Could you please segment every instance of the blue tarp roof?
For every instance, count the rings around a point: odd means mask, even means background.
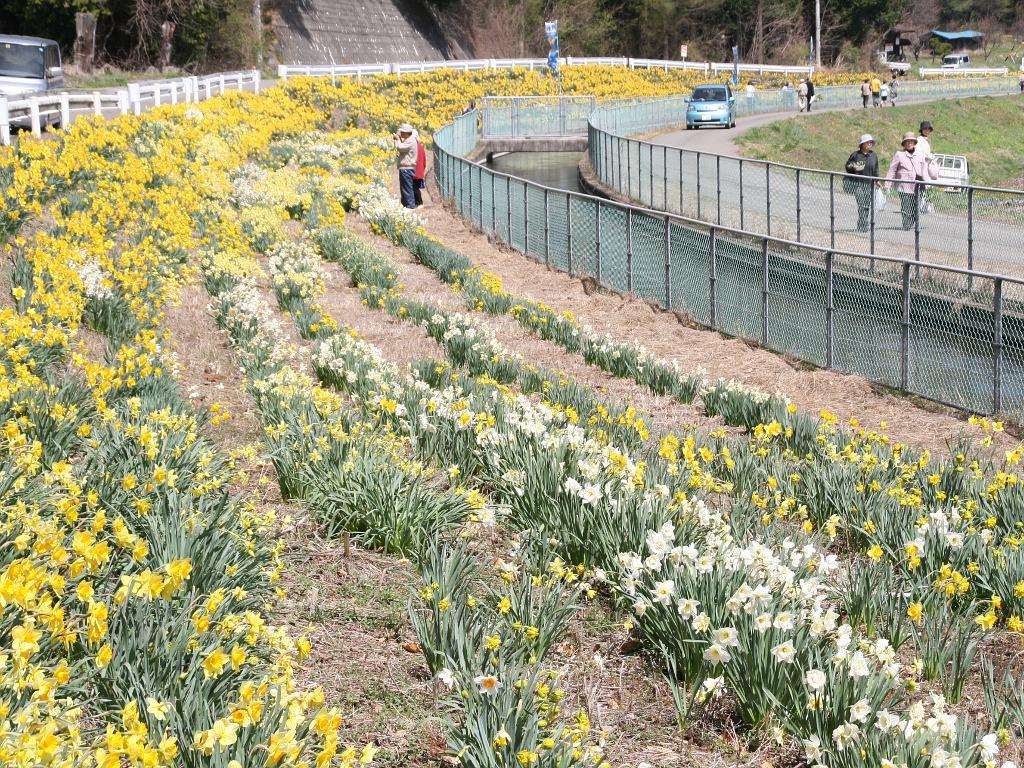
[[[931,30],[931,35],[950,41],[970,39],[975,39],[984,37],[983,33],[969,30],[960,32],[947,32],[939,30]]]

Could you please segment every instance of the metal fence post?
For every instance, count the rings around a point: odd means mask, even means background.
[[[829,195],[830,199],[830,247],[835,248],[835,173],[830,173]]]
[[[681,149],[677,149],[679,173],[678,175],[679,193],[679,215],[683,215],[684,211],[684,189],[683,166],[683,152]]]
[[[616,157],[616,180],[614,185],[617,191],[621,192],[622,180],[621,181],[622,167],[622,157],[621,146],[622,142],[621,137],[617,136],[615,137]]]
[[[523,215],[524,219],[523,228],[523,252],[529,256],[529,217],[528,194],[529,187],[527,182],[523,182]]]
[[[667,210],[668,175],[667,172],[667,145],[663,145],[663,162],[662,173],[663,195],[663,210]]]
[[[771,165],[767,162],[765,166],[766,172],[766,220],[767,234],[771,236],[771,200],[770,177],[770,173]]]
[[[710,326],[713,328],[717,327],[717,233],[715,228],[711,226],[710,231],[709,281],[709,316]]]
[[[474,222],[475,217],[474,216],[473,193],[473,166],[470,166],[469,171],[469,191],[468,195],[469,201],[469,208],[468,210],[470,222]]]
[[[602,250],[601,242],[602,236],[602,205],[599,199],[596,204],[595,219],[595,278],[598,284],[601,284]]]
[[[869,253],[874,255],[876,248],[876,235],[877,213],[874,200],[875,186],[875,182],[872,182],[869,206]],[[875,261],[872,257],[869,262],[869,269],[872,273],[875,268]],[[859,220],[859,210],[858,212],[858,222]]]
[[[832,369],[834,364],[834,255],[831,251],[825,255],[826,263],[826,332],[826,368]]]
[[[802,243],[801,236],[802,214],[802,203],[800,183],[800,176],[801,170],[798,166],[796,170],[796,225],[797,241]]]
[[[549,191],[546,187],[544,190],[544,257],[546,266],[550,264],[550,228],[549,221],[550,217],[549,196]]]
[[[696,154],[696,182],[697,204],[697,216],[698,220],[702,220],[701,207],[701,180],[700,167],[701,169],[700,160],[701,154],[698,150]]]
[[[993,363],[993,414],[998,414],[1002,409],[1002,379],[1003,345],[1003,279],[997,277],[994,281],[994,298],[993,341],[992,345]]]
[[[762,238],[762,315],[761,342],[767,346],[768,342],[768,315],[769,293],[769,272],[768,249],[768,238]]]
[[[627,189],[626,194],[628,198],[632,199],[632,179],[633,181],[631,158],[631,147],[632,141],[627,138],[626,145],[626,161],[627,183]]]
[[[743,165],[743,159],[739,158],[739,190],[740,212],[740,228],[741,230],[745,229],[744,202]]]
[[[571,202],[572,197],[571,194],[566,194],[566,219],[567,241],[567,271],[571,276],[573,273],[573,263],[572,250],[573,246],[572,227]]]
[[[915,214],[914,219],[915,225],[914,229],[915,253],[915,261],[920,262],[920,231],[921,209],[921,204],[923,196],[921,183],[915,183]],[[920,268],[918,266],[915,277],[920,278]]]
[[[968,205],[968,241],[967,264],[969,270],[973,273],[974,238],[974,187],[968,187],[967,195]],[[972,290],[973,274],[968,274],[968,290]]]
[[[633,278],[633,225],[632,208],[627,208],[626,215],[626,289],[627,293],[632,292]]]
[[[491,228],[493,236],[496,238],[498,237],[498,232],[496,228],[496,212],[495,179],[495,175],[493,171],[490,173],[491,185],[491,211],[492,215],[491,222]]]
[[[909,342],[911,305],[910,298],[910,262],[904,262],[902,273],[902,302],[900,356],[900,388],[904,391],[909,391]]]
[[[512,222],[511,182],[511,176],[505,176],[506,182],[506,198],[505,205],[506,209],[507,239],[507,244],[513,247]]]
[[[720,172],[721,168],[721,156],[716,154],[716,185],[717,207],[717,222],[715,223],[721,224],[721,176]],[[742,211],[742,202],[741,204],[741,213]],[[742,190],[742,183],[741,185],[741,192]]]
[[[649,192],[650,206],[653,207],[655,203],[654,200],[654,190],[653,186],[654,182],[653,155],[653,144],[649,143],[647,145],[649,149]]]
[[[664,222],[664,234],[663,238],[664,252],[664,271],[665,309],[668,310],[672,308],[671,293],[671,224],[670,219],[666,216]]]

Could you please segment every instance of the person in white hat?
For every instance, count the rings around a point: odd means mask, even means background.
[[[403,123],[394,135],[394,144],[398,154],[399,179],[402,205],[407,208],[416,209],[414,177],[416,170],[418,154],[418,140],[415,129],[408,123]]]
[[[857,228],[862,233],[868,231],[871,218],[871,209],[873,204],[874,180],[879,176],[879,167],[878,158],[873,149],[875,145],[875,139],[869,134],[865,134],[860,137],[859,146],[850,156],[846,163],[846,173],[850,175],[843,177],[844,189],[853,194],[857,201],[858,209],[858,217]],[[863,179],[853,178],[857,176],[864,177]]]

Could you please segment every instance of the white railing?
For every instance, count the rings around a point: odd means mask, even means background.
[[[67,92],[28,94],[23,98],[10,100],[0,97],[0,144],[11,145],[11,128],[26,128],[39,137],[44,127],[53,125],[70,126],[76,118],[85,115],[110,117],[132,113],[138,115],[146,109],[167,104],[195,103],[231,90],[259,92],[261,83],[259,70],[215,74],[203,77],[189,76],[168,80],[129,84],[124,88],[103,92]]]
[[[509,69],[516,67],[531,69],[544,69],[547,65],[547,59],[475,59],[397,63],[381,63],[369,65],[278,65],[278,77],[283,80],[293,76],[359,77],[380,74],[397,74],[420,73],[441,70],[463,71]],[[559,59],[559,66],[619,66],[634,69],[676,69],[700,71],[709,74],[716,74],[733,71],[733,64],[720,62],[693,62],[617,57],[565,57]],[[813,68],[808,66],[787,66],[741,63],[738,67],[741,72],[763,74],[813,74]]]
[[[918,69],[921,77],[951,77],[974,76],[1006,76],[1010,70],[1006,67],[996,68],[922,68]]]

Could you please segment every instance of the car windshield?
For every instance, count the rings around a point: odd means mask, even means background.
[[[960,62],[960,57],[953,55],[955,56],[946,56],[943,60],[944,63],[949,64],[956,64]]]
[[[725,88],[699,88],[694,90],[691,99],[693,101],[704,102],[727,101],[727,92]]]
[[[0,76],[31,78],[43,78],[45,74],[45,64],[44,47],[36,45],[26,45],[11,43],[0,43]]]

